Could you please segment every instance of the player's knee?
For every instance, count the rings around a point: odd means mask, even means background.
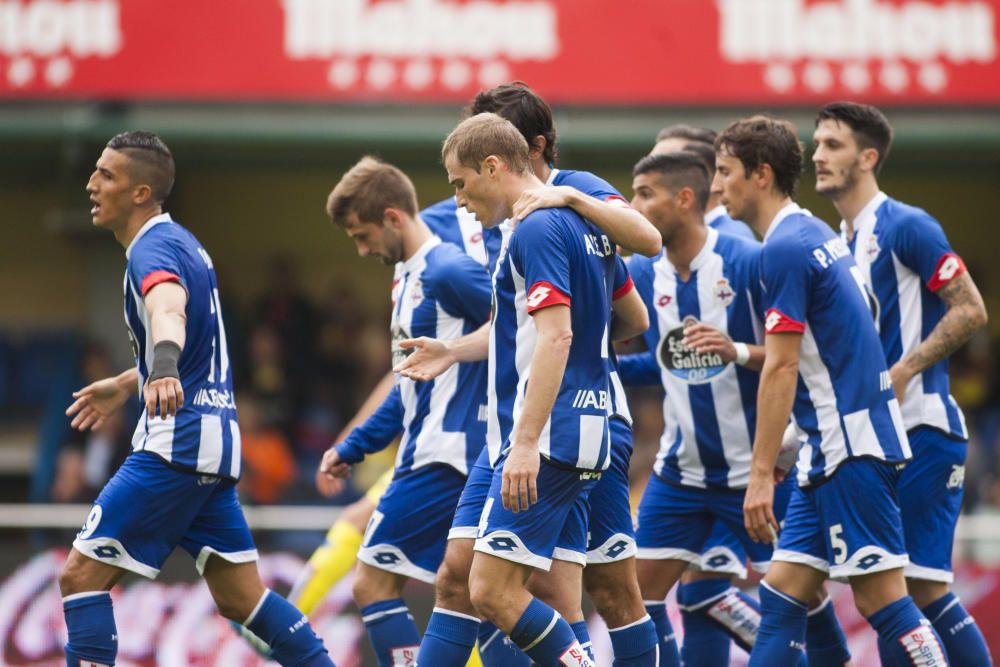
[[[465,608],[469,603],[469,564],[462,559],[454,557],[449,551],[438,570],[435,584],[438,603],[450,609]]]
[[[917,606],[921,609],[928,606],[948,593],[949,589],[948,583],[908,578],[906,580],[907,590]]]
[[[504,591],[488,578],[484,577],[471,577],[468,583],[469,589],[469,598],[473,606],[481,616],[492,619],[496,618],[497,614],[503,607]]]
[[[58,581],[61,594],[63,597],[74,594],[78,592],[82,592],[79,586],[80,582],[80,567],[71,559],[67,559],[60,571]]]

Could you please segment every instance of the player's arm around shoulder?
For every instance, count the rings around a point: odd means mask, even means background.
[[[167,281],[154,285],[144,296],[145,307],[149,315],[151,336],[154,347],[153,362],[144,390],[144,400],[149,418],[173,416],[184,406],[184,394],[179,373],[178,362],[186,341],[186,309],[188,297],[187,291],[179,282]]]
[[[655,256],[661,249],[662,239],[655,227],[641,214],[620,197],[602,200],[567,185],[546,186],[526,190],[514,205],[513,214],[514,221],[520,221],[533,211],[542,208],[568,207],[600,228],[616,244],[630,251],[649,256]]]

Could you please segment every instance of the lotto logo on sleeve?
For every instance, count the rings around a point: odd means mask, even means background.
[[[557,304],[570,305],[570,299],[551,284],[543,281],[534,284],[528,292],[526,300],[528,312],[532,312],[535,310]]]
[[[767,312],[765,320],[765,329],[767,333],[774,333],[787,332],[802,333],[805,329],[805,325],[787,316],[779,310],[775,308],[771,308]]]
[[[939,261],[932,277],[928,282],[927,287],[932,291],[936,291],[948,283],[957,276],[964,272],[966,268],[961,258],[956,253],[946,253]]]

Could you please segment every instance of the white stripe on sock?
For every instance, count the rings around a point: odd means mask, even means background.
[[[482,621],[477,617],[465,614],[460,612],[438,607],[433,607],[433,613],[435,613],[447,615],[465,619],[476,622],[477,624]]]
[[[532,642],[527,646],[521,648],[525,653],[533,648],[543,640],[550,633],[557,623],[560,618],[558,612],[553,611],[553,616],[549,624],[542,634],[540,635]]]
[[[617,632],[641,625],[652,619],[648,614],[634,622],[618,628],[611,629],[609,628],[608,632]]]
[[[109,591],[93,591],[89,592],[83,592],[69,595],[62,598],[63,603],[70,601],[87,598],[88,597],[94,597],[104,595],[110,596]]]
[[[401,613],[408,613],[408,609],[405,605],[398,607],[389,609],[362,616],[362,622],[367,623],[380,619],[390,615]]]
[[[264,593],[250,614],[247,618],[242,624],[244,627],[248,627],[249,625],[255,618],[260,609],[263,605],[265,600],[270,592],[270,589],[265,589]]]

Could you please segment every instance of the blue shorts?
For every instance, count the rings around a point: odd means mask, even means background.
[[[185,472],[172,467],[154,454],[140,451],[130,455],[102,490],[73,546],[80,553],[96,560],[151,578],[156,577],[163,563],[176,546],[181,546],[195,559],[198,572],[202,574],[208,558],[212,553],[234,564],[257,561],[257,551],[237,497],[235,482],[211,476]]]
[[[696,567],[699,571],[733,575],[739,578],[747,578],[746,552],[741,542],[726,525],[720,521],[716,521],[702,552],[700,561]],[[792,491],[796,485],[794,474],[789,474],[782,483],[775,487],[774,512],[779,522],[784,518]]]
[[[587,498],[601,476],[601,472],[568,469],[557,467],[542,459],[536,483],[538,491],[538,502],[526,511],[515,513],[503,508],[500,493],[505,457],[498,462],[494,471],[488,495],[482,511],[474,550],[547,571],[553,558],[577,562],[586,551],[587,539],[588,507]]]
[[[393,478],[369,520],[358,555],[359,560],[373,567],[434,584],[437,570],[444,556],[448,533],[458,500],[466,481],[465,475],[448,465],[438,464],[413,469]]]
[[[815,487],[796,488],[792,496],[773,560],[803,564],[828,573],[831,578],[842,579],[906,566],[908,562],[897,496],[897,482],[901,466],[868,458],[857,458],[842,462],[832,477]]]
[[[951,560],[955,528],[960,513],[964,489],[965,463],[968,442],[951,438],[940,431],[929,427],[918,427],[908,432],[913,459],[909,461],[900,475],[897,487],[902,518],[905,543],[910,562],[905,569],[905,576],[918,579],[950,583],[953,579]]]
[[[471,468],[456,509],[448,535],[448,539],[476,539],[484,505],[488,496],[494,470],[490,464],[488,448],[483,447],[479,456]]]
[[[672,484],[653,473],[639,506],[637,532],[638,558],[649,560],[675,559],[698,565],[714,526],[719,522],[734,534],[750,558],[754,570],[765,571],[771,557],[772,545],[755,543],[744,528],[743,509],[744,494],[742,490],[703,489]]]
[[[598,564],[611,563],[636,556],[635,536],[631,512],[629,490],[629,468],[632,449],[632,428],[621,419],[609,419],[611,442],[611,461],[609,469],[604,471],[601,478],[591,491],[588,498],[589,510],[588,535],[585,564]],[[559,544],[562,548],[569,549],[569,545]]]

